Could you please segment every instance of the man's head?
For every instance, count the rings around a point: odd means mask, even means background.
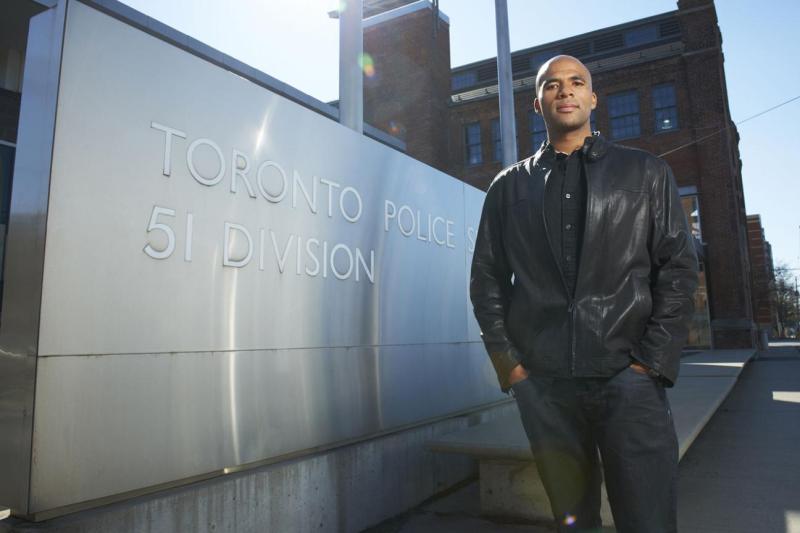
[[[597,99],[592,89],[591,75],[586,67],[576,58],[566,55],[559,55],[547,61],[539,69],[536,80],[536,97],[534,101],[534,110],[541,114],[547,127],[548,134],[551,139],[573,131],[585,130],[587,135],[591,133],[590,120],[591,112],[596,106]]]

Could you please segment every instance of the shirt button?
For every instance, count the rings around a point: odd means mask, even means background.
[[[572,260],[572,256],[570,255],[566,255],[565,258],[566,261],[570,261]]]
[[[571,230],[573,226],[571,224],[567,224],[565,227],[566,230]]]
[[[565,196],[565,198],[569,199],[571,198],[571,194],[570,193],[566,193]]]

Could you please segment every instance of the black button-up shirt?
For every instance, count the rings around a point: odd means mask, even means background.
[[[548,233],[555,254],[565,278],[570,295],[574,295],[578,271],[585,219],[587,191],[585,172],[585,149],[577,149],[570,154],[556,153],[551,171],[546,186],[545,211]],[[592,138],[588,138],[583,146],[591,145]],[[552,145],[548,149],[553,150]]]

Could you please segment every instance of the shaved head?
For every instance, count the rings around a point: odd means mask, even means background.
[[[536,87],[537,95],[543,84],[548,78],[548,74],[557,63],[563,63],[570,62],[574,64],[577,69],[582,72],[590,88],[592,87],[591,75],[588,69],[581,61],[574,57],[569,55],[557,55],[545,62],[538,71],[536,78]]]

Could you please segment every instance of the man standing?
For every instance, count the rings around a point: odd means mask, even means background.
[[[617,530],[623,533],[674,532],[676,528],[677,439],[664,388],[675,384],[697,282],[697,261],[693,243],[671,171],[665,162],[646,152],[610,143],[590,129],[590,114],[597,104],[589,71],[578,59],[561,55],[546,62],[537,73],[534,108],[544,119],[549,140],[534,155],[502,171],[493,181],[486,195],[472,264],[471,297],[484,341],[503,390],[513,392],[560,531],[586,531],[600,527],[600,486],[603,476]]]

